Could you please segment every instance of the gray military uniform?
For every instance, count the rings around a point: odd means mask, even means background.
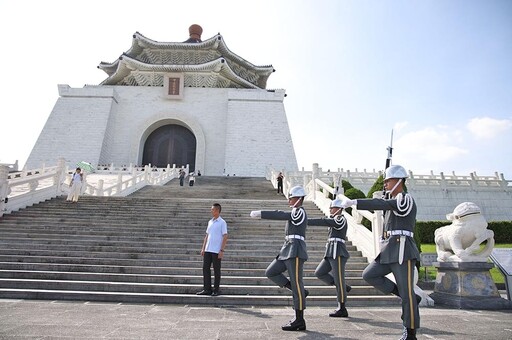
[[[337,300],[340,303],[345,303],[347,294],[346,292],[345,271],[345,266],[347,261],[350,256],[346,248],[345,241],[347,230],[347,222],[345,216],[341,215],[332,218],[308,219],[308,226],[329,226],[328,240],[326,245],[326,249],[323,260],[320,262],[315,271],[315,276],[327,284],[336,286]]]
[[[293,296],[294,310],[305,310],[305,298],[303,280],[303,267],[304,263],[308,258],[305,240],[305,234],[308,220],[306,212],[302,206],[298,208],[293,208],[291,212],[275,211],[261,211],[261,219],[282,220],[287,221],[285,228],[285,241],[278,255],[266,269],[266,276],[280,287],[284,287],[289,282],[291,286]],[[288,270],[289,280],[283,273]]]
[[[399,294],[402,300],[402,313],[403,325],[408,328],[417,329],[420,323],[419,311],[414,290],[414,268],[420,257],[419,251],[413,238],[417,210],[415,202],[409,194],[403,192],[392,199],[357,199],[357,210],[384,210],[384,230],[381,251],[374,261],[367,266],[363,273],[363,278],[378,289],[387,294],[392,292],[396,285],[384,276],[391,272],[394,274]]]

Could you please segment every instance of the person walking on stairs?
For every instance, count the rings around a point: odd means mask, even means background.
[[[385,192],[390,198],[359,199],[353,200],[345,199],[342,203],[343,208],[355,206],[360,210],[385,210],[383,232],[380,252],[373,262],[368,265],[363,273],[363,278],[369,283],[386,294],[392,293],[400,297],[402,301],[403,334],[401,340],[416,340],[416,331],[420,325],[420,318],[418,304],[422,299],[414,293],[414,273],[416,262],[421,258],[413,236],[417,212],[417,208],[412,196],[405,192],[405,181],[408,175],[405,169],[399,165],[391,165],[386,169],[384,183]],[[392,272],[394,275],[396,284],[385,276]]]
[[[277,177],[277,194],[283,194],[283,182],[284,176],[282,172],[279,172],[278,176]]]
[[[305,234],[307,226],[307,215],[305,210],[302,206],[306,193],[302,186],[295,186],[290,190],[288,203],[292,209],[292,212],[276,211],[253,211],[249,214],[252,218],[256,218],[286,221],[285,230],[285,241],[279,253],[276,257],[266,269],[266,276],[280,287],[284,287],[292,291],[295,318],[289,321],[286,325],[282,326],[282,330],[289,331],[301,331],[306,330],[306,323],[304,317],[304,311],[306,307],[306,303],[305,299],[309,292],[304,289],[303,278],[303,269],[304,263],[308,258],[305,240]],[[289,275],[289,279],[283,274],[286,270]]]
[[[227,223],[220,217],[221,207],[220,203],[214,203],[211,208],[212,219],[209,220],[201,251],[201,256],[203,256],[203,290],[195,294],[200,295],[207,295],[216,296],[220,294],[221,268],[221,261],[223,257],[228,238]],[[212,263],[214,270],[214,285],[212,291],[211,282],[211,269]]]
[[[81,172],[81,168],[77,166],[75,173],[73,173],[70,183],[70,191],[67,197],[67,201],[72,203],[76,203],[78,201],[80,193],[81,193],[83,178],[83,174]]]
[[[315,270],[315,276],[327,284],[332,286],[336,286],[336,291],[338,304],[338,308],[333,312],[328,315],[331,317],[348,317],[348,312],[345,306],[347,296],[347,292],[351,290],[350,286],[346,285],[345,274],[345,266],[350,256],[346,248],[345,242],[347,230],[347,221],[345,217],[342,213],[342,200],[336,199],[330,203],[330,218],[326,218],[308,219],[308,226],[327,226],[329,231],[324,257]]]

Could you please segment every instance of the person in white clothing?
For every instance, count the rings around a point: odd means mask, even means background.
[[[224,255],[224,251],[228,238],[226,222],[220,217],[221,207],[220,203],[214,203],[211,208],[212,219],[208,222],[208,226],[206,232],[201,251],[201,256],[203,256],[203,290],[195,294],[200,295],[207,295],[216,296],[220,294],[219,285],[220,287],[221,273],[221,261]],[[211,275],[210,268],[213,262],[214,274],[214,286],[212,291],[211,282]]]
[[[83,179],[83,175],[81,172],[81,168],[77,167],[75,172],[72,176],[70,184],[70,191],[67,198],[67,201],[72,203],[76,203],[78,200],[81,191]]]

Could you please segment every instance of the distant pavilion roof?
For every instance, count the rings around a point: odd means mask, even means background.
[[[117,60],[111,63],[101,62],[98,67],[107,73],[108,77],[100,85],[156,86],[163,86],[164,73],[179,72],[184,73],[185,87],[238,88],[258,88],[265,89],[268,77],[275,71],[271,65],[263,66],[256,66],[235,54],[228,49],[222,36],[218,34],[208,40],[202,41],[198,39],[193,42],[169,42],[158,42],[147,38],[138,32],[133,35],[132,47],[120,56]]]

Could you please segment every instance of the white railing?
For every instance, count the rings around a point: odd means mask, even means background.
[[[162,185],[179,176],[179,168],[173,167],[172,169],[168,164],[167,168],[134,167],[116,167],[112,169],[104,170],[98,170],[95,174],[87,176],[82,193],[93,196],[126,196],[138,190],[147,185]],[[95,182],[91,180],[93,176],[98,180]],[[188,174],[188,166],[184,169]]]
[[[335,193],[333,186],[340,185],[340,179],[348,181],[355,187],[369,189],[383,172],[374,172],[345,171],[339,169],[335,172],[324,171],[315,163],[311,171],[284,172],[283,192],[287,193],[292,186],[303,185],[308,195],[305,199],[312,201],[328,217],[331,200],[329,196]],[[467,176],[461,176],[454,173],[446,176],[443,172],[436,176],[432,171],[430,175],[417,175],[410,172],[407,185],[410,191],[416,190],[420,191],[426,188],[443,191],[447,191],[453,189],[477,192],[482,190],[493,191],[508,195],[512,193],[512,181],[505,179],[503,174],[496,172],[494,176],[478,176],[475,172]],[[380,252],[380,240],[383,228],[383,211],[369,212],[353,208],[350,214],[344,212],[349,225],[347,236],[357,247],[368,260],[372,261]],[[416,286],[415,291],[424,298],[422,304],[433,305],[433,300],[420,289]],[[266,177],[277,187],[276,177],[279,171],[267,169]],[[371,222],[371,231],[361,224],[363,216]],[[337,193],[338,197],[347,198],[341,193]],[[394,277],[390,274],[389,278],[394,281]],[[380,193],[375,193],[376,197],[380,197]]]
[[[419,190],[427,187],[431,189],[437,189],[444,191],[451,189],[474,190],[486,189],[491,190],[506,191],[512,194],[512,181],[505,179],[503,173],[495,172],[494,176],[484,176],[478,175],[474,172],[467,175],[457,175],[453,172],[449,175],[440,172],[439,174],[419,175],[410,171],[407,181],[407,186],[410,191]],[[339,169],[336,171],[324,171],[315,163],[312,171],[291,171],[287,172],[282,170],[267,169],[266,178],[270,180],[276,188],[277,184],[276,177],[280,170],[284,175],[284,181],[283,186],[284,192],[292,186],[297,185],[304,185],[310,181],[314,177],[328,184],[337,183],[340,178],[349,182],[355,187],[363,191],[368,191],[382,173],[381,171],[374,171],[370,172],[366,170],[360,171],[356,170],[354,171]]]
[[[43,167],[26,171],[9,173],[9,167],[0,164],[0,218],[4,214],[12,212],[67,193],[69,189],[69,185],[74,168],[70,172],[66,166],[64,159],[59,159],[57,166],[49,167]],[[178,177],[179,169],[174,166],[171,168],[169,164],[166,168],[125,166],[116,166],[112,164],[107,167],[101,167],[92,174],[85,173],[82,189],[83,194],[95,196],[126,196],[147,185],[162,185]],[[184,169],[188,175],[188,165]]]
[[[40,168],[29,171],[15,172],[9,173],[9,168],[6,166],[0,166],[0,218],[5,213],[9,213],[34,204],[60,195],[65,177],[65,161],[60,159],[57,166]]]

